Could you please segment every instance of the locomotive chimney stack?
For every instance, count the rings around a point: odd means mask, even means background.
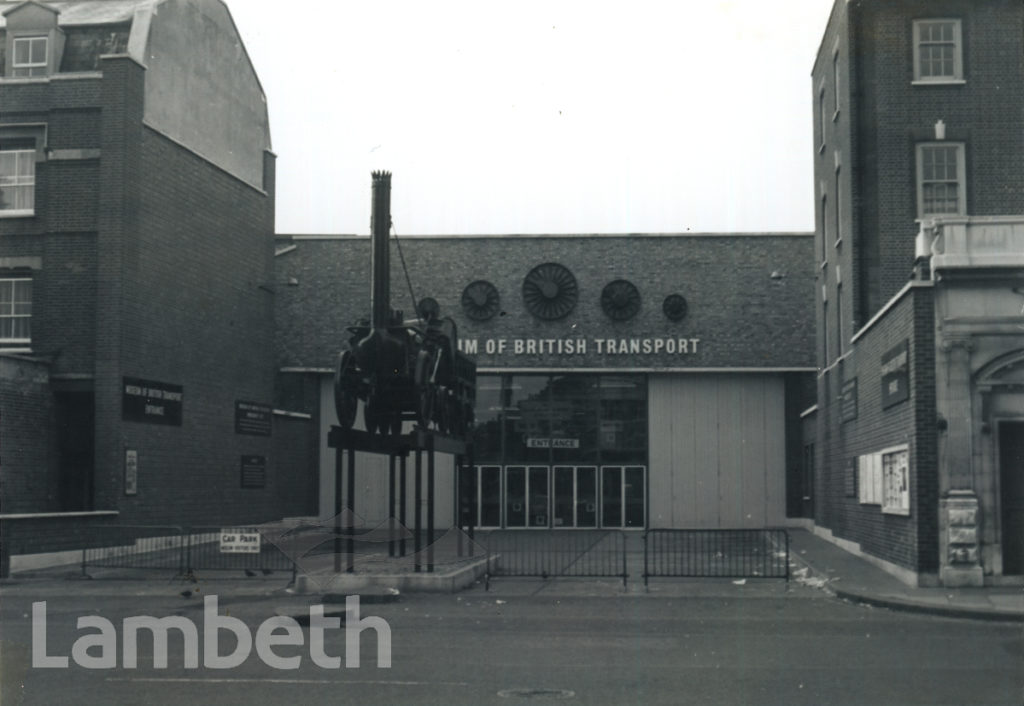
[[[372,172],[371,255],[371,324],[373,329],[386,329],[390,323],[391,313],[389,297],[390,279],[389,234],[391,222],[390,209],[391,173],[384,171]]]

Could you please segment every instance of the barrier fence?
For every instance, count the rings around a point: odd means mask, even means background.
[[[335,539],[324,527],[309,535],[287,529],[247,526],[228,528],[203,527],[110,525],[88,528],[88,547],[82,550],[81,568],[84,575],[89,568],[164,569],[186,575],[197,570],[282,571],[298,572],[294,559],[301,556],[304,571],[316,570],[321,562],[331,569],[341,558],[346,569],[351,563],[372,561],[377,556],[394,564],[393,541],[397,536],[412,544],[408,534],[372,532],[358,537],[355,555],[338,555],[340,538]],[[789,535],[784,529],[689,530],[685,529],[651,529],[643,534],[643,574],[645,587],[651,577],[748,578],[789,578]],[[585,530],[549,529],[477,531],[474,542],[487,554],[487,588],[491,577],[592,577],[621,578],[624,588],[629,575],[626,534],[618,530]],[[405,559],[413,570],[436,561],[444,563],[474,555],[473,544],[459,532],[448,532],[415,553],[413,546]],[[640,560],[634,548],[634,561]]]
[[[88,567],[140,569],[168,569],[184,573],[186,569],[184,549],[186,545],[186,534],[181,526],[148,526],[106,525],[89,527],[84,531],[88,536],[88,546],[82,549],[81,572],[86,573]]]
[[[789,535],[784,529],[721,529],[699,530],[673,529],[651,529],[644,534],[644,581],[646,586],[650,577],[753,578],[778,578],[789,579]]]
[[[558,577],[621,577],[624,588],[628,577],[626,558],[626,544],[624,532],[615,530],[550,530],[535,530],[492,531],[486,534],[478,533],[475,539],[486,547],[488,554],[487,589],[492,576],[507,576],[553,578]]]
[[[89,546],[82,550],[81,567],[84,576],[90,568],[137,569],[168,570],[185,576],[197,570],[240,570],[269,572],[276,571],[297,571],[294,562],[265,536],[264,528],[241,526],[226,528],[202,527],[113,525],[89,528]]]

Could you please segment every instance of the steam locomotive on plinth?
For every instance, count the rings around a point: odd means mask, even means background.
[[[436,306],[417,306],[417,318],[405,321],[401,312],[390,309],[390,251],[389,242],[391,173],[375,171],[372,176],[371,265],[371,319],[347,328],[350,335],[344,350],[340,353],[334,379],[334,400],[339,426],[350,429],[355,422],[359,400],[363,402],[363,414],[366,430],[371,434],[400,434],[404,421],[412,421],[423,429],[434,429],[443,434],[464,437],[473,424],[476,368],[474,361],[458,351],[456,325],[452,319],[440,317]]]

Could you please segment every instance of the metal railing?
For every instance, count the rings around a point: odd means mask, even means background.
[[[203,570],[244,570],[265,572],[280,571],[295,571],[295,563],[278,548],[276,544],[267,540],[262,527],[237,525],[229,528],[201,527],[191,527],[185,546],[185,565],[188,571]],[[224,531],[253,536],[257,534],[260,538],[256,551],[234,552],[226,552],[222,550],[221,536]]]
[[[490,576],[507,576],[553,578],[558,577],[621,577],[624,589],[628,577],[626,557],[626,542],[624,533],[616,530],[526,530],[494,531],[486,534],[478,533],[475,539],[486,547],[488,555],[486,585],[489,589]]]
[[[234,526],[230,528],[166,526],[113,525],[88,528],[88,546],[82,549],[81,570],[85,576],[90,568],[169,570],[184,576],[198,570],[233,570],[269,573],[273,571],[291,571],[294,577],[296,570],[295,563],[272,542],[266,541],[263,528],[252,526]],[[226,551],[221,539],[224,532],[254,536],[259,534],[260,541],[247,551]]]
[[[644,582],[646,587],[649,577],[753,578],[778,578],[789,579],[789,535],[784,529],[651,529],[644,534]]]
[[[84,576],[88,567],[139,569],[168,569],[183,573],[186,569],[184,549],[187,541],[185,532],[181,526],[154,526],[110,525],[90,527],[84,531],[88,536],[88,546],[82,549],[81,568]]]

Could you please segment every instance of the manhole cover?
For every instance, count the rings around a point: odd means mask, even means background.
[[[503,690],[498,692],[498,696],[508,698],[513,697],[535,699],[566,699],[575,697],[575,692],[567,689],[535,688],[518,688]]]

